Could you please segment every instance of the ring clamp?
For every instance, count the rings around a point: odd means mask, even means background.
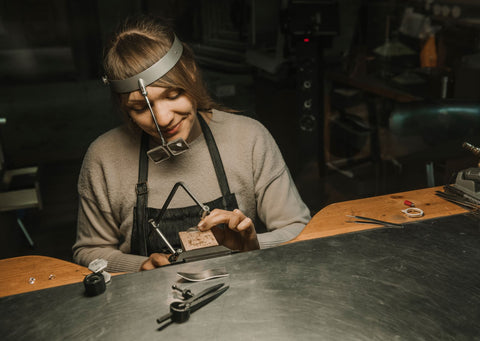
[[[414,207],[410,207],[408,208],[400,211],[402,212],[406,215],[411,218],[421,217],[424,215],[424,211],[422,209]]]

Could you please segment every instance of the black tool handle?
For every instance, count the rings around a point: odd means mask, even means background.
[[[193,302],[189,310],[192,313],[207,304],[215,299],[226,291],[229,287],[230,286],[226,286],[216,291],[204,296],[201,298]]]

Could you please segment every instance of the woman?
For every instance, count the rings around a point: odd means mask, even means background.
[[[168,264],[169,249],[148,221],[158,219],[160,210],[174,187],[180,180],[185,186],[186,191],[177,191],[160,219],[159,228],[171,244],[179,245],[178,233],[195,226],[201,231],[212,230],[219,243],[235,250],[244,251],[275,246],[295,237],[310,219],[309,210],[301,200],[278,148],[268,131],[255,120],[223,110],[208,96],[191,49],[181,42],[170,28],[152,18],[127,20],[105,49],[104,66],[106,74],[104,81],[108,82],[120,107],[128,119],[128,124],[115,128],[96,139],[89,148],[84,159],[78,182],[79,208],[77,239],[73,249],[75,262],[85,265],[98,257],[108,260],[108,272],[148,270]],[[188,191],[212,211],[202,218],[198,208]]]

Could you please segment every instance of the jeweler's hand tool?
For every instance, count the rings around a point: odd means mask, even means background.
[[[189,299],[193,297],[194,295],[191,291],[190,289],[182,289],[178,287],[174,284],[173,286],[172,284],[172,289],[176,290],[176,291],[180,292],[184,300],[185,299]]]
[[[169,258],[169,263],[175,263],[179,255],[182,251],[181,249],[175,250],[166,238],[159,228],[161,220],[166,211],[169,204],[173,198],[178,188],[182,187],[193,200],[202,210],[201,220],[207,215],[210,214],[210,208],[206,205],[203,204],[194,196],[183,182],[177,182],[172,189],[170,193],[160,211],[155,219],[148,219],[150,224],[161,238],[164,242],[172,254]]]
[[[224,283],[221,283],[208,288],[193,296],[186,300],[182,301],[177,301],[170,304],[170,312],[158,318],[157,319],[157,323],[163,325],[158,329],[161,330],[167,326],[174,322],[177,323],[181,323],[185,322],[190,318],[190,314],[212,301],[223,293],[228,290],[229,286],[224,286]]]
[[[194,282],[203,281],[215,278],[228,276],[229,275],[225,267],[208,269],[198,272],[191,273],[185,272],[177,272],[177,275],[184,279],[188,281]]]
[[[361,219],[359,220],[351,221],[355,223],[366,224],[375,224],[382,225],[386,227],[397,228],[401,228],[405,227],[401,224],[389,222],[372,218],[365,217],[361,216],[357,216],[347,215],[347,217],[358,219]]]
[[[446,200],[456,204],[466,209],[470,210],[473,213],[471,214],[480,215],[480,205],[476,204],[461,196],[456,194],[438,191],[436,191],[436,195]]]

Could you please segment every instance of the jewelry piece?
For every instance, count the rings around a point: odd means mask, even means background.
[[[418,217],[422,217],[424,214],[423,210],[413,207],[409,207],[411,208],[408,208],[400,211],[402,212],[409,217],[413,218]]]

